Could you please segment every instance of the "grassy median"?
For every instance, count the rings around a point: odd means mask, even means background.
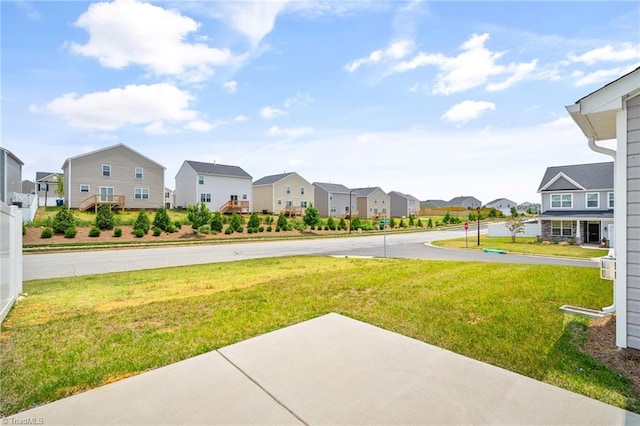
[[[565,303],[596,309],[611,303],[611,282],[601,281],[596,268],[383,259],[338,259],[312,256],[267,259],[26,282],[23,288],[27,296],[16,305],[5,320],[0,336],[1,362],[2,415],[7,415],[237,342],[276,329],[331,312],[336,312],[634,411],[640,412],[640,400],[623,377],[582,352],[588,322],[585,318],[560,313],[557,308]]]

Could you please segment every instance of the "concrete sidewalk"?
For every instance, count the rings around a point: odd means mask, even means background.
[[[56,424],[132,424],[176,425],[245,424],[489,424],[640,425],[640,416],[574,393],[336,314],[330,314],[230,346],[5,418],[3,424]]]

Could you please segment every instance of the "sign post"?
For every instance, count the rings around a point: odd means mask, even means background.
[[[466,222],[464,223],[465,235],[465,240],[466,248],[468,248],[468,230],[469,226],[468,222]]]
[[[384,240],[383,247],[383,257],[386,258],[386,228],[388,224],[389,226],[389,220],[385,219],[381,219],[380,223],[383,227],[383,236]]]

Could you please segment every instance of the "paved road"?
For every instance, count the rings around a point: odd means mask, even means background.
[[[23,279],[27,280],[73,276],[208,263],[294,255],[385,256],[384,235],[345,238],[329,238],[306,240],[258,242],[209,245],[163,247],[62,253],[26,254],[23,258]],[[386,257],[443,260],[460,260],[538,264],[551,264],[594,267],[598,266],[597,262],[589,261],[528,256],[490,254],[479,252],[469,252],[431,247],[426,244],[435,240],[464,237],[464,230],[439,231],[402,234],[391,234],[386,236]],[[470,244],[474,241],[470,236]]]

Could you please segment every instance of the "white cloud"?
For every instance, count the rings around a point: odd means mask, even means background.
[[[238,115],[232,120],[235,122],[244,122],[249,120],[249,117],[244,115]]]
[[[89,41],[84,45],[73,42],[69,44],[71,51],[86,56],[97,58],[102,65],[109,68],[122,69],[132,65],[140,65],[160,76],[175,76],[183,80],[193,82],[203,81],[214,73],[213,66],[232,65],[242,61],[242,57],[234,57],[228,49],[213,48],[203,43],[190,43],[186,41],[187,35],[197,31],[200,24],[174,10],[168,10],[158,6],[133,0],[116,0],[110,3],[102,2],[93,4],[78,18],[75,25],[86,30],[89,34]]]
[[[575,86],[582,86],[595,83],[606,82],[613,80],[635,69],[637,65],[631,65],[633,66],[619,67],[611,69],[605,69],[594,71],[589,73],[585,73],[581,71],[576,71],[572,73],[572,76],[575,80]]]
[[[214,128],[214,124],[209,123],[202,120],[195,120],[187,123],[184,127],[186,129],[199,132],[207,132],[213,129]]]
[[[266,107],[261,108],[260,113],[261,116],[266,119],[270,119],[287,114],[287,112],[277,108],[269,106],[264,106]]]
[[[145,133],[152,135],[158,135],[169,134],[170,130],[169,129],[165,127],[165,123],[162,121],[156,121],[143,128]]]
[[[299,105],[305,107],[309,105],[314,99],[308,94],[304,93],[298,93],[294,96],[286,99],[284,103],[284,108],[289,108],[295,105]]]
[[[237,90],[237,82],[232,80],[232,81],[223,82],[222,87],[230,93],[235,93]]]
[[[313,128],[305,127],[281,128],[277,126],[272,126],[267,132],[268,135],[273,136],[285,136],[291,138],[302,136],[313,132]]]
[[[432,90],[433,94],[443,94],[447,95],[466,91],[472,88],[487,84],[487,90],[495,91],[507,88],[530,75],[536,69],[537,59],[527,63],[511,63],[505,66],[497,63],[507,52],[492,52],[483,45],[489,38],[489,33],[483,34],[474,34],[459,48],[463,51],[458,56],[448,57],[441,53],[429,53],[421,52],[408,61],[403,61],[394,66],[393,71],[398,72],[405,72],[429,65],[434,65],[440,69],[436,79],[436,83]],[[497,76],[508,76],[502,83],[489,83],[490,79]]]
[[[466,100],[459,103],[450,108],[442,117],[445,120],[457,123],[462,123],[479,118],[484,112],[495,110],[495,104],[490,102],[482,101],[474,101]]]
[[[352,61],[345,65],[345,69],[351,73],[355,71],[359,68],[364,65],[376,64],[390,60],[397,60],[401,59],[410,53],[414,47],[413,41],[409,40],[401,40],[393,43],[384,49],[374,51],[367,56]]]
[[[192,121],[197,119],[199,112],[189,109],[189,104],[195,99],[190,93],[165,83],[150,85],[128,85],[123,88],[117,88],[104,92],[97,92],[85,94],[80,96],[75,93],[68,93],[51,101],[45,106],[45,110],[66,120],[72,126],[77,128],[107,130],[115,130],[126,125],[150,124],[149,131],[156,132],[163,128],[159,123],[168,121],[175,122]]]
[[[273,30],[276,18],[287,4],[288,0],[268,1],[252,0],[254,1],[225,2],[220,5],[224,11],[224,20],[235,30],[248,38],[253,47],[257,46],[263,38]]]
[[[580,55],[570,54],[568,55],[569,61],[583,63],[587,65],[592,65],[599,61],[619,62],[640,59],[640,46],[629,43],[622,43],[618,49],[609,44],[602,47],[591,50]]]

